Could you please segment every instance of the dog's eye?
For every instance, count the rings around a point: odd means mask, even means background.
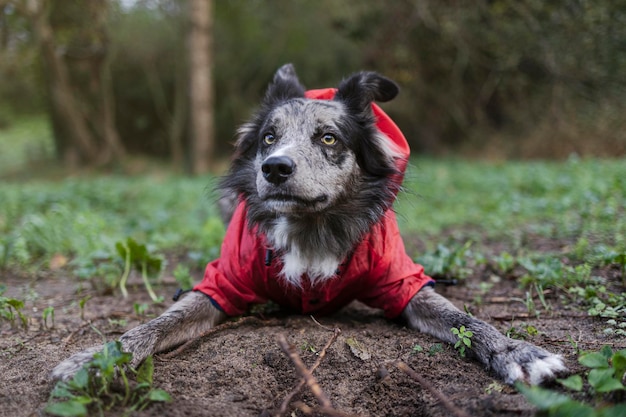
[[[274,143],[275,143],[276,139],[274,135],[270,133],[268,133],[263,136],[263,140],[265,144],[270,145]]]
[[[324,145],[331,146],[336,144],[337,142],[337,140],[335,136],[331,134],[324,134],[321,139],[321,140]]]

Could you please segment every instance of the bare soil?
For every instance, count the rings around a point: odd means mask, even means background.
[[[313,374],[337,411],[364,416],[452,416],[430,390],[393,366],[396,360],[402,360],[425,379],[429,385],[470,416],[532,416],[535,409],[513,388],[499,383],[476,362],[461,357],[451,345],[442,344],[442,350],[435,352],[438,342],[435,338],[409,330],[403,324],[386,320],[381,313],[358,303],[354,303],[333,316],[316,318],[319,324],[309,317],[268,314],[251,319],[234,319],[222,329],[189,344],[182,351],[155,356],[155,385],[172,394],[173,403],[151,405],[137,416],[272,416],[299,381],[294,366],[277,344],[277,335],[284,334],[307,366],[311,366],[333,334],[332,329],[339,328],[341,332]],[[150,304],[147,315],[136,316],[133,303],[149,303],[149,298],[137,280],[126,300],[118,295],[100,295],[60,271],[25,275],[3,272],[2,282],[9,287],[7,295],[27,300],[24,312],[31,318],[28,330],[12,327],[6,322],[0,322],[0,416],[20,417],[42,415],[53,385],[47,375],[56,364],[81,349],[102,343],[100,332],[110,341],[125,331],[157,315],[167,307],[176,288],[172,278],[166,278],[157,291],[167,298],[161,305]],[[474,315],[491,323],[505,334],[513,325],[520,331],[527,323],[539,330],[539,334],[526,339],[549,350],[563,355],[569,368],[581,372],[574,343],[581,350],[599,350],[605,343],[617,349],[626,348],[626,339],[603,335],[602,322],[564,304],[553,294],[546,294],[553,310],[530,316],[524,304],[513,299],[525,297],[513,279],[503,279],[476,303],[480,282],[491,274],[486,268],[462,285],[437,289],[462,309],[467,305]],[[314,395],[305,387],[291,402],[286,415],[301,416],[306,408],[319,406]],[[41,313],[46,306],[54,306],[55,319],[53,328],[43,327]],[[82,318],[78,301],[89,295]],[[347,339],[356,340],[361,348],[353,352]],[[616,272],[608,269],[595,273],[609,277]],[[120,415],[123,410],[114,410],[106,415]],[[415,344],[421,346],[423,351],[414,351]]]

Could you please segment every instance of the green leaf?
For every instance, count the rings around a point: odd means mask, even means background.
[[[87,416],[87,409],[83,403],[76,401],[67,401],[65,402],[51,404],[46,407],[44,411],[50,414],[63,417],[70,417]]]
[[[582,355],[578,358],[579,363],[589,368],[606,368],[609,366],[607,357],[605,357],[602,353],[596,352],[592,352],[587,354]]]
[[[172,400],[170,394],[165,391],[161,389],[157,389],[150,391],[150,392],[148,397],[150,401],[161,402],[171,402]]]
[[[600,352],[607,360],[612,357],[613,353],[612,349],[608,345],[604,345],[606,346],[603,346]]]
[[[471,348],[471,340],[467,338],[463,338],[462,340],[463,342],[466,346]]]
[[[67,384],[61,381],[56,384],[51,393],[51,397],[54,398],[70,398],[74,397],[74,396],[68,388]]]
[[[154,369],[153,358],[152,356],[148,356],[137,370],[137,374],[136,378],[139,383],[147,383],[151,385],[153,382],[153,373]]]
[[[68,383],[70,388],[76,390],[80,390],[84,389],[88,387],[89,374],[86,368],[80,369]]]
[[[566,403],[570,401],[570,398],[565,395],[546,389],[536,386],[530,386],[530,387],[518,382],[515,386],[524,396],[527,400],[541,410],[548,410],[552,408]]]
[[[605,369],[592,369],[589,373],[588,380],[590,385],[598,392],[609,392],[624,389],[622,383],[613,377],[614,373],[614,369],[610,368]]]
[[[571,390],[577,391],[581,391],[583,386],[583,380],[581,376],[579,375],[573,375],[565,379],[557,379],[558,382],[565,387]]]
[[[597,416],[600,417],[622,417],[626,415],[626,404],[620,404],[610,407],[608,407],[598,410]]]
[[[424,350],[422,346],[420,345],[417,345],[413,346],[412,350],[415,352],[423,352]]]
[[[592,407],[577,401],[573,400],[568,401],[551,408],[549,414],[550,417],[597,417],[596,411]]]
[[[623,376],[626,371],[626,350],[622,350],[615,353],[612,358],[612,365],[615,370],[615,375],[618,379],[622,379]]]
[[[17,310],[22,309],[24,306],[24,302],[20,300],[14,299],[10,299],[6,300],[6,303],[11,306]]]
[[[469,338],[473,337],[473,335],[474,335],[472,331],[466,331],[465,334],[466,337]]]

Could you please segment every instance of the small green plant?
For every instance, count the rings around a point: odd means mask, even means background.
[[[605,285],[600,281],[595,280],[584,287],[578,286],[574,286],[568,290],[569,295],[575,298],[579,305],[591,316],[602,318],[606,320],[607,327],[604,328],[604,333],[622,336],[626,336],[626,293],[615,293],[608,291]]]
[[[178,264],[174,270],[173,275],[180,288],[185,290],[193,288],[194,284],[194,280],[190,273],[189,267],[183,264]]]
[[[501,393],[505,388],[503,385],[496,381],[492,381],[485,389],[485,393],[490,394],[495,393],[493,392]]]
[[[54,308],[53,306],[48,306],[43,310],[42,315],[43,324],[45,328],[53,328],[54,326],[54,321],[55,317]],[[48,318],[50,318],[51,324],[52,325],[48,326]]]
[[[565,394],[537,386],[529,387],[520,383],[516,384],[517,389],[533,404],[546,415],[550,417],[572,416],[573,415],[587,417],[616,417],[626,415],[626,404],[616,404],[611,400],[616,398],[615,393],[625,393],[626,388],[623,384],[626,371],[626,349],[614,353],[610,347],[605,346],[598,352],[591,352],[580,355],[578,360],[580,364],[590,369],[587,375],[587,383],[595,401],[595,406],[589,405],[576,400]],[[556,380],[569,391],[581,392],[585,386],[583,375],[573,375],[565,379]]]
[[[119,256],[124,260],[124,271],[120,280],[119,285],[121,291],[124,297],[128,296],[126,285],[132,267],[140,271],[144,285],[154,303],[162,301],[154,292],[149,278],[156,276],[162,271],[163,263],[163,259],[156,255],[150,253],[146,245],[137,243],[135,240],[129,237],[125,241],[117,242],[115,246]]]
[[[85,306],[87,302],[91,297],[89,294],[88,296],[84,297],[79,300],[80,316],[83,321],[85,320],[84,314],[85,310]]]
[[[24,301],[13,298],[4,297],[3,295],[6,291],[6,286],[0,284],[0,319],[6,320],[10,322],[11,328],[15,326],[18,320],[21,324],[24,329],[28,328],[28,318],[21,311],[24,306]]]
[[[417,344],[411,348],[412,353],[420,353],[424,351],[423,347],[421,345]]]
[[[525,291],[525,298],[513,297],[510,299],[512,300],[520,302],[524,304],[527,310],[529,315],[533,315],[539,317],[540,312],[537,310],[535,302],[533,297],[532,288],[528,289],[530,290]]]
[[[466,355],[466,348],[470,350],[472,345],[471,343],[471,339],[473,336],[473,332],[465,328],[465,326],[460,326],[460,328],[452,328],[450,329],[453,334],[457,336],[458,339],[454,346],[454,348],[458,350],[460,355],[464,358]]]
[[[539,334],[539,331],[533,326],[522,322],[519,329],[514,326],[511,326],[506,333],[506,336],[515,339],[525,340],[529,337],[533,337]]]
[[[146,303],[134,303],[133,305],[133,309],[136,315],[138,316],[142,316],[146,315],[147,309],[148,311],[149,305]]]
[[[436,343],[432,345],[428,351],[428,356],[434,356],[438,353],[443,351],[443,345],[440,343]]]
[[[152,357],[148,357],[136,371],[128,366],[133,356],[129,353],[122,352],[120,341],[108,342],[100,353],[95,354],[93,360],[88,363],[69,381],[59,381],[52,390],[48,406],[44,409],[46,413],[58,416],[85,416],[90,415],[90,410],[95,410],[101,415],[107,411],[119,406],[123,409],[122,414],[126,416],[135,411],[143,410],[152,402],[171,402],[171,397],[166,391],[153,388],[153,364]],[[136,383],[129,380],[129,374],[135,375]],[[116,383],[118,373],[121,385]]]
[[[300,349],[304,352],[309,352],[317,354],[318,350],[313,344],[306,340],[301,344]]]
[[[607,263],[614,263],[619,265],[620,267],[620,272],[621,280],[623,285],[626,285],[626,251],[624,252],[617,253],[607,259],[606,258]]]
[[[494,268],[498,274],[505,275],[509,273],[513,270],[517,263],[517,262],[514,256],[507,252],[502,252],[501,254],[492,258],[494,266]]]
[[[468,262],[472,256],[470,249],[472,242],[468,241],[461,245],[456,244],[449,246],[440,244],[434,252],[426,253],[418,258],[416,262],[423,265],[428,274],[436,278],[456,278],[463,279],[468,277],[472,272]]]
[[[85,258],[77,258],[71,262],[74,267],[74,273],[77,277],[89,282],[93,286],[96,291],[103,294],[107,294],[111,292],[119,286],[120,279],[123,269],[123,265],[122,261],[106,251],[98,251]]]

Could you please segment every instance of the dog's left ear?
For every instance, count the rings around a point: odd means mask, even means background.
[[[361,72],[353,75],[341,82],[334,99],[344,102],[350,110],[357,112],[368,110],[372,101],[386,102],[391,100],[397,96],[399,89],[395,82],[374,72]]]
[[[279,68],[275,74],[272,82],[269,86],[265,94],[264,103],[271,106],[280,102],[288,100],[292,98],[304,97],[305,87],[300,83],[294,67],[291,63],[288,63]]]

